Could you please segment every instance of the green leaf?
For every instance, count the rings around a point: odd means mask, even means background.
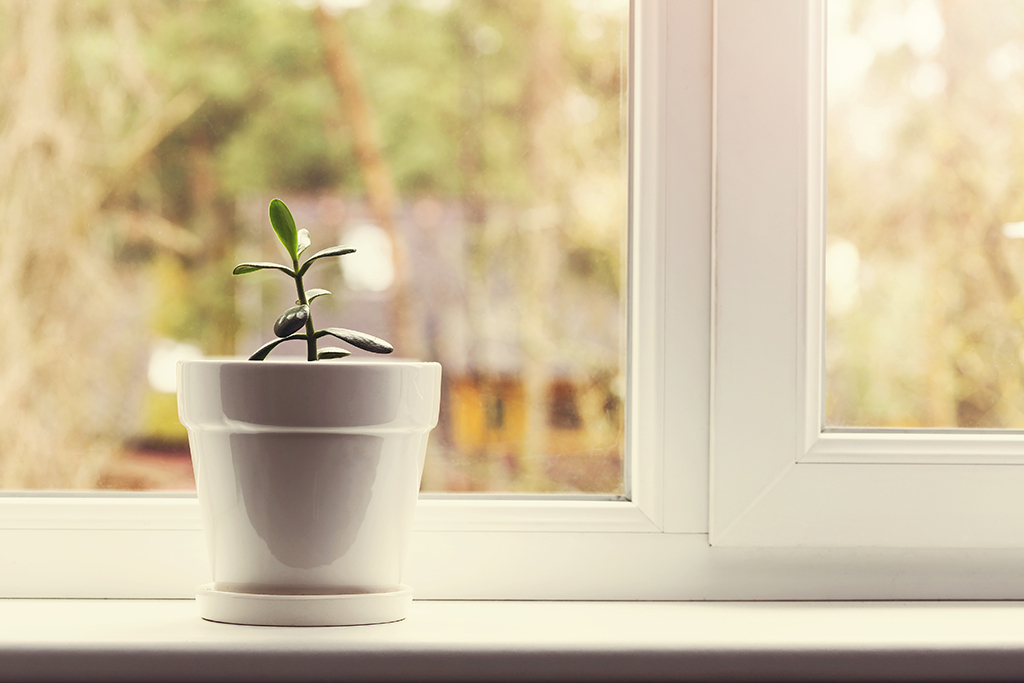
[[[283,313],[276,322],[273,329],[276,336],[281,337],[287,337],[299,331],[305,324],[309,317],[310,313],[309,306],[305,304],[301,304],[290,308]]]
[[[289,210],[282,200],[274,198],[269,204],[269,215],[272,226],[282,244],[293,260],[298,260],[298,234],[294,220]]]
[[[329,291],[324,289],[311,289],[306,292],[307,302],[310,303],[318,297],[333,294]]]
[[[299,268],[298,275],[300,276],[305,275],[313,261],[324,257],[339,256],[356,252],[354,248],[339,245],[322,250],[316,253],[312,256]]]
[[[309,231],[305,229],[298,230],[297,242],[298,246],[297,252],[297,256],[301,255],[311,244],[311,240]]]
[[[384,340],[367,334],[342,328],[331,327],[316,332],[314,337],[318,339],[324,336],[330,335],[348,343],[356,347],[370,352],[384,354],[390,353],[394,350],[391,344]]]
[[[351,352],[338,347],[326,347],[319,350],[317,354],[317,360],[332,359],[344,358],[351,355]]]
[[[261,361],[265,359],[272,350],[285,341],[298,340],[307,340],[307,334],[294,334],[287,337],[276,339],[260,347],[248,360]]]
[[[290,268],[279,264],[264,262],[248,262],[237,265],[232,271],[234,275],[238,275],[245,274],[265,269],[276,269],[286,273],[290,276],[295,277],[295,272]]]

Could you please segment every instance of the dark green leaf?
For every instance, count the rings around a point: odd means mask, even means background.
[[[297,255],[300,255],[310,246],[311,242],[309,231],[305,229],[301,229],[298,232],[297,246],[298,244]]]
[[[259,348],[248,360],[260,361],[264,360],[272,350],[285,341],[298,340],[306,340],[308,335],[302,334],[296,334],[283,338],[275,339]]]
[[[334,256],[340,256],[356,252],[354,248],[339,245],[322,250],[316,253],[307,260],[300,268],[298,272],[300,276],[304,275],[308,270],[312,262],[320,258]]]
[[[272,226],[282,244],[293,260],[298,260],[298,234],[294,220],[289,210],[282,200],[274,198],[269,204],[269,215]]]
[[[273,329],[275,334],[279,337],[286,337],[295,333],[303,327],[309,318],[309,309],[308,305],[302,304],[290,308],[283,313],[276,322]]]
[[[295,273],[292,269],[283,265],[265,262],[248,262],[237,265],[233,270],[233,275],[238,275],[245,274],[265,269],[276,269],[286,273],[290,276],[294,277]]]
[[[317,356],[318,360],[343,358],[351,355],[351,352],[337,347],[326,347],[318,351]]]
[[[393,352],[393,348],[391,344],[384,340],[367,334],[342,328],[331,327],[316,332],[314,337],[318,338],[329,335],[342,340],[358,348],[375,353],[385,354]]]
[[[332,294],[330,291],[323,289],[311,289],[306,292],[307,302],[311,303],[315,299],[321,296]]]

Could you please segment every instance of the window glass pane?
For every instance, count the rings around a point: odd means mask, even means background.
[[[349,261],[323,268],[307,284],[335,293],[316,302],[326,323],[362,330],[394,342],[398,355],[440,361],[444,368],[441,422],[432,436],[422,488],[428,491],[623,493],[623,472],[629,0],[366,0],[271,2],[246,0],[45,2],[0,0],[0,308],[0,489],[74,489],[187,490],[193,487],[186,437],[177,420],[173,371],[178,358],[249,354],[270,337],[273,322],[295,294],[273,273],[232,278],[232,265],[245,260],[278,260],[283,256],[266,219],[269,199],[283,197],[317,249],[343,242],[359,250]]]
[[[966,428],[1024,428],[1024,113],[1024,2],[1007,0],[831,0],[828,5],[828,81],[826,311],[826,424],[832,426]]]

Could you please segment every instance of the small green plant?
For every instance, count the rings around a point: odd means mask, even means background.
[[[249,360],[263,361],[272,350],[285,341],[304,340],[307,345],[307,360],[312,361],[324,359],[341,358],[351,355],[350,351],[337,347],[317,348],[319,339],[326,336],[337,338],[355,347],[375,353],[391,353],[394,349],[388,342],[364,333],[342,328],[332,327],[315,330],[310,305],[315,299],[332,293],[323,289],[305,289],[303,279],[313,262],[326,257],[342,256],[356,251],[352,247],[334,246],[315,253],[300,265],[299,258],[311,243],[309,232],[304,229],[298,231],[291,213],[283,201],[274,198],[269,204],[269,216],[272,227],[291,259],[292,267],[274,263],[256,262],[238,264],[233,270],[234,276],[267,269],[280,270],[294,279],[297,293],[296,304],[284,312],[276,322],[273,329],[277,338],[259,348]]]

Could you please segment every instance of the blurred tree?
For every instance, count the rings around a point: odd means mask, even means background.
[[[332,17],[319,5],[313,12],[324,49],[326,66],[346,112],[355,154],[366,188],[366,194],[377,223],[391,241],[395,276],[390,303],[393,342],[407,357],[422,358],[420,342],[413,326],[409,292],[408,257],[396,225],[398,199],[391,170],[383,155],[373,112],[352,57],[346,34],[342,25]]]
[[[0,279],[9,294],[0,304],[10,325],[0,332],[0,437],[9,445],[0,456],[0,488],[93,486],[103,466],[82,454],[116,451],[137,396],[151,336],[198,341],[207,354],[232,354],[240,324],[230,267],[245,236],[238,205],[248,197],[273,193],[380,195],[396,197],[446,199],[462,208],[466,223],[466,317],[471,330],[469,367],[488,368],[482,349],[502,335],[521,341],[536,432],[522,453],[540,453],[547,422],[545,379],[551,364],[567,358],[607,373],[620,359],[603,357],[606,345],[569,335],[561,318],[592,319],[596,330],[607,326],[603,311],[586,312],[594,290],[622,296],[625,204],[625,1],[616,13],[568,1],[454,0],[450,3],[378,0],[331,17],[305,3],[176,0],[67,2],[9,0],[0,6],[0,200]],[[375,192],[358,132],[345,121],[354,99],[331,78],[324,19],[344,30],[378,139],[371,156],[386,165],[393,191]],[[514,311],[491,316],[485,309],[495,294],[519,288]],[[445,348],[434,329],[418,331],[427,350]],[[493,320],[511,315],[523,325],[510,331],[494,327]],[[499,478],[474,481],[472,488],[515,486]],[[410,307],[429,305],[422,292],[411,291]],[[523,485],[546,488],[542,472]],[[595,332],[621,342],[622,330]]]
[[[140,17],[133,6],[118,3],[81,5],[44,0],[4,3],[0,63],[5,85],[0,94],[0,282],[6,295],[0,300],[0,313],[7,322],[0,329],[0,441],[0,487],[79,488],[93,485],[122,431],[121,424],[133,397],[122,390],[143,342],[135,318],[140,307],[131,276],[111,263],[110,244],[118,238],[117,224],[102,212],[132,179],[161,140],[197,108],[202,98],[188,92],[172,98],[140,63]]]
[[[1024,427],[1024,383],[1021,278],[1024,273],[1024,247],[1004,235],[1003,226],[1024,218],[1024,80],[1021,33],[1024,28],[1024,5],[996,0],[985,3],[945,0],[938,2],[852,2],[850,30],[868,44],[875,40],[874,59],[861,84],[860,97],[829,106],[829,239],[853,242],[861,257],[858,304],[848,310],[829,312],[828,373],[828,423],[832,425],[919,427]],[[904,37],[885,46],[878,43],[881,25],[903,27]]]

